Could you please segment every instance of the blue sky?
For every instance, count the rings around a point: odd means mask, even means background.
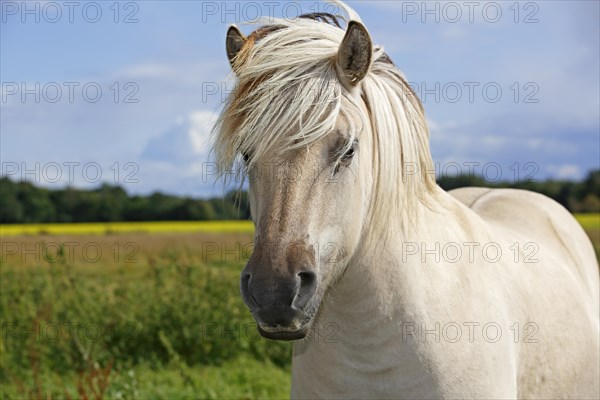
[[[131,193],[147,193],[157,190],[200,197],[222,193],[222,186],[214,184],[209,160],[208,135],[223,98],[232,87],[224,47],[224,36],[230,22],[240,25],[260,14],[293,17],[301,11],[333,11],[333,6],[311,0],[299,2],[260,1],[254,2],[191,1],[93,2],[2,1],[1,6],[1,149],[2,173],[57,188],[69,183],[79,187],[95,187],[102,181],[121,184]],[[600,163],[600,108],[599,1],[476,2],[366,1],[349,3],[360,15],[377,44],[383,45],[423,100],[430,125],[432,153],[440,171],[472,170],[497,179],[562,177],[580,178]]]

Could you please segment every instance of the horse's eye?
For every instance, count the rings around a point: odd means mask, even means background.
[[[339,172],[341,166],[345,167],[349,166],[356,152],[358,144],[358,140],[355,139],[350,146],[339,158],[334,167],[333,173],[336,174]]]
[[[357,146],[358,146],[358,141],[356,140],[354,140],[350,148],[345,152],[341,158],[343,160],[348,160],[352,159],[355,154]]]
[[[245,163],[247,163],[249,161],[249,157],[250,158],[248,153],[244,153],[243,152],[242,157]]]
[[[351,158],[353,157],[355,153],[355,150],[352,146],[342,157],[342,159],[346,160]]]

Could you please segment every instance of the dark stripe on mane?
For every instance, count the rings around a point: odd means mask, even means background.
[[[249,36],[249,40],[250,38],[252,43],[253,42],[257,41],[265,37],[269,34],[284,28],[284,26],[280,25],[274,25],[272,26],[267,26],[258,28],[252,32]]]
[[[384,52],[379,58],[374,61],[377,62],[381,62],[393,65],[395,65],[391,58],[389,57],[387,53]]]
[[[341,17],[328,13],[309,13],[298,16],[300,18],[311,19],[320,22],[327,23],[331,25],[336,26],[341,29],[342,29],[339,19]]]

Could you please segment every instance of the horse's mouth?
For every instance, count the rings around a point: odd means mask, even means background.
[[[314,297],[310,304],[303,310],[291,309],[285,311],[291,311],[278,314],[269,313],[261,315],[261,311],[256,312],[252,312],[257,325],[257,329],[262,337],[273,340],[290,341],[304,339],[308,334],[311,329],[317,313],[319,301]]]
[[[299,328],[288,328],[277,326],[269,326],[265,325],[257,324],[257,328],[260,334],[265,338],[273,340],[291,341],[295,340],[299,340],[305,338],[308,333],[310,329],[310,323],[308,323],[303,326]]]

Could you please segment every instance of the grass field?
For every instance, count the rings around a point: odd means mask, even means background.
[[[0,295],[0,399],[82,399],[285,398],[289,396],[291,351],[290,343],[266,341],[257,334],[254,322],[239,294],[239,272],[251,254],[253,234],[251,222],[221,222],[170,223],[17,225],[1,227]],[[597,253],[600,249],[600,214],[576,216],[593,240]]]
[[[239,294],[239,273],[251,251],[252,233],[155,233],[124,232],[105,235],[29,235],[2,237],[0,317],[2,326],[0,341],[0,397],[7,399],[109,398],[114,399],[244,398],[284,398],[289,396],[291,349],[290,343],[270,342],[258,336],[254,322]]]

